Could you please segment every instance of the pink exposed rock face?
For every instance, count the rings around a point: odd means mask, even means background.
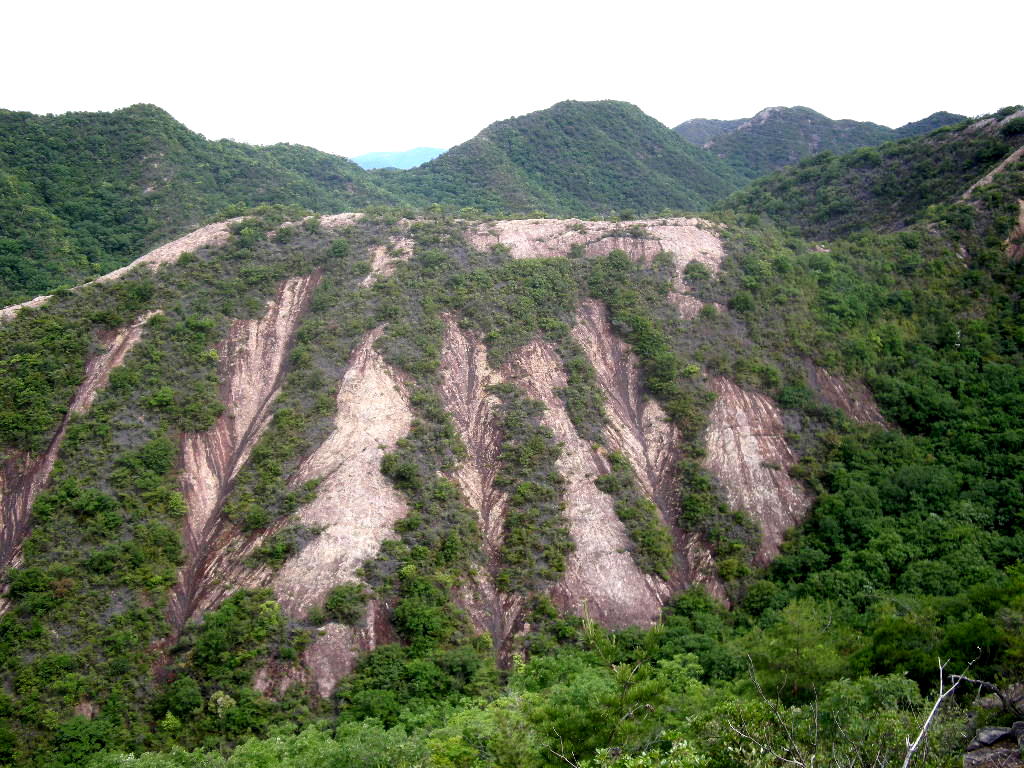
[[[645,396],[640,378],[639,363],[627,344],[613,334],[604,306],[589,299],[582,304],[572,334],[582,347],[594,368],[605,399],[607,423],[604,435],[609,447],[624,454],[629,460],[646,495],[656,502],[662,511],[670,507],[680,436],[656,402]]]
[[[675,481],[681,436],[656,402],[644,394],[638,361],[627,344],[613,334],[604,306],[589,299],[582,304],[572,334],[583,348],[595,370],[598,382],[604,395],[607,424],[604,431],[604,441],[610,449],[624,454],[630,461],[642,490],[657,506],[664,522],[673,534],[677,553],[677,564],[671,579],[673,587],[682,588],[695,583],[703,583],[713,595],[724,597],[724,588],[717,574],[711,553],[698,536],[680,531],[673,526],[677,491]]]
[[[616,249],[624,250],[633,260],[649,264],[658,253],[665,252],[672,254],[674,263],[673,291],[669,298],[679,309],[684,318],[691,319],[701,310],[702,302],[689,295],[691,289],[684,277],[684,268],[694,259],[716,274],[724,257],[724,251],[716,226],[704,220],[683,218],[670,218],[620,222],[543,219],[532,219],[488,222],[469,227],[466,240],[477,250],[487,250],[496,245],[507,246],[513,258],[549,258],[566,256],[574,246],[583,246],[585,256],[605,255]]]
[[[489,633],[500,651],[513,633],[521,627],[522,596],[504,594],[497,591],[493,582],[500,567],[499,553],[502,541],[506,495],[494,486],[501,446],[501,431],[496,410],[499,400],[486,392],[486,386],[502,382],[502,376],[488,365],[485,347],[478,337],[460,329],[451,316],[446,316],[444,345],[442,349],[442,399],[468,451],[468,456],[455,473],[455,479],[470,505],[478,512],[478,522],[483,539],[485,565],[462,590],[460,601],[479,631]]]
[[[324,532],[286,563],[272,583],[283,609],[291,615],[302,616],[312,607],[321,603],[328,590],[342,581],[353,580],[358,566],[376,554],[383,540],[394,537],[393,525],[407,513],[405,501],[380,472],[381,458],[408,432],[413,417],[405,387],[373,347],[383,328],[370,333],[356,349],[338,391],[335,430],[299,468],[294,484],[321,478],[316,499],[299,510],[298,516],[304,525],[324,527]]]
[[[478,337],[460,329],[450,316],[446,316],[444,345],[442,351],[442,400],[452,417],[469,453],[468,460],[458,468],[457,477],[468,501],[480,513],[480,526],[486,548],[494,553],[500,545],[503,519],[501,510],[507,495],[494,487],[498,459],[501,449],[501,436],[496,409],[500,401],[485,391],[488,386],[502,382],[504,378],[489,366],[485,347]]]
[[[797,459],[784,440],[785,430],[779,409],[771,400],[762,395],[745,391],[726,379],[716,378],[711,381],[711,389],[719,396],[710,414],[705,434],[707,453],[704,465],[725,490],[728,502],[732,507],[745,510],[762,528],[762,541],[754,562],[764,566],[777,554],[784,532],[802,521],[811,503],[809,493],[787,473]]]
[[[270,405],[278,393],[292,339],[319,279],[319,274],[286,280],[259,319],[235,321],[219,350],[222,372],[221,397],[226,409],[209,431],[187,435],[183,440],[181,485],[189,509],[184,528],[186,559],[170,601],[169,616],[178,631],[197,612],[212,608],[241,584],[227,578],[257,542],[247,540],[219,513],[234,479],[271,420]]]
[[[320,226],[325,229],[333,231],[346,228],[363,218],[364,214],[348,212],[323,216],[320,219]]]
[[[862,382],[852,382],[830,373],[826,370],[817,366],[807,365],[808,377],[811,387],[826,403],[843,411],[851,418],[862,423],[876,424],[882,426],[888,426],[868,388]]]
[[[556,391],[567,384],[559,358],[549,344],[536,341],[519,350],[511,363],[508,378],[515,380],[530,397],[543,402],[546,407],[543,421],[563,447],[557,466],[565,481],[565,514],[576,549],[568,556],[565,576],[552,592],[553,601],[564,610],[587,615],[606,626],[616,628],[635,625],[646,626],[658,621],[661,606],[670,594],[669,586],[657,578],[643,574],[636,566],[628,550],[630,543],[625,529],[615,513],[611,497],[597,489],[593,480],[608,469],[605,460],[577,434]]]
[[[104,283],[118,279],[137,267],[144,266],[156,269],[165,264],[175,262],[183,253],[193,251],[199,248],[224,244],[230,235],[229,225],[238,219],[230,220],[208,225],[146,253],[128,265],[101,276],[85,284]],[[21,308],[42,306],[51,296],[40,296],[26,302],[0,309],[0,322],[13,318]]]
[[[372,346],[384,329],[379,328],[365,338],[355,351],[338,391],[335,430],[300,467],[294,482],[298,484],[321,477],[316,499],[297,511],[302,524],[323,528],[322,533],[282,567],[271,583],[285,614],[302,618],[313,606],[320,606],[331,587],[356,579],[356,570],[377,553],[384,540],[395,537],[394,524],[408,512],[404,500],[380,472],[381,458],[410,430],[412,415],[405,386]],[[332,623],[321,629],[321,635],[307,650],[304,660],[321,695],[328,695],[340,677],[352,670],[358,651],[371,649],[382,639],[392,638],[382,607],[371,602],[366,627],[354,629]]]
[[[31,506],[48,481],[72,416],[84,413],[90,408],[96,396],[107,384],[111,371],[123,363],[127,355],[141,337],[146,323],[156,313],[147,313],[139,318],[130,326],[99,338],[105,350],[87,362],[84,379],[75,392],[66,415],[45,451],[36,457],[20,451],[8,456],[0,465],[0,570],[17,564],[20,559],[21,546],[29,528]],[[6,602],[0,605],[0,614],[6,609]]]
[[[508,247],[513,258],[546,258],[567,256],[573,246],[582,245],[587,256],[604,255],[615,249],[622,249],[634,259],[648,261],[664,250],[687,258],[682,267],[691,259],[696,259],[717,271],[723,255],[721,243],[711,224],[697,219],[669,218],[621,222],[543,219],[508,220],[488,222],[472,226],[467,232],[467,240],[477,250],[486,250],[498,244]],[[628,234],[633,228],[641,235]]]
[[[413,255],[414,247],[414,242],[411,238],[401,237],[399,238],[391,238],[388,244],[379,246],[374,249],[372,262],[371,271],[362,281],[362,286],[367,287],[372,285],[382,277],[388,277],[394,274],[397,262],[406,261]]]

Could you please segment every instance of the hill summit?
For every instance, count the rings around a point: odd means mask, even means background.
[[[880,145],[885,142],[929,132],[942,126],[964,121],[965,117],[945,112],[937,112],[922,120],[894,129],[873,123],[850,120],[833,120],[805,106],[790,107],[769,107],[746,119],[732,120],[693,119],[676,126],[675,132],[687,141],[709,150],[744,179],[753,179],[825,150],[840,154],[860,147]]]
[[[387,179],[392,193],[415,200],[481,208],[485,210],[526,211],[537,208],[556,215],[595,215],[628,209],[648,212],[666,209],[701,210],[740,186],[740,178],[721,161],[687,142],[633,105],[618,101],[565,101],[546,109],[492,124],[474,138],[421,167]]]

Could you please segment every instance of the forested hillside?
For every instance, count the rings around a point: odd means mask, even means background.
[[[295,204],[320,210],[343,210],[392,201],[359,167],[342,158],[297,145],[255,147],[225,140],[212,142],[190,131],[156,106],[138,105],[110,113],[70,113],[58,116],[41,116],[0,110],[0,294],[2,305],[76,283],[123,265],[153,246],[191,230],[217,213],[223,219],[233,206],[249,206],[267,203]]]
[[[453,181],[451,204],[423,214],[384,205],[333,217],[272,205],[202,231],[119,278],[57,293],[43,304],[0,316],[0,566],[0,764],[39,767],[366,766],[680,768],[902,765],[940,690],[963,672],[998,689],[1004,699],[978,704],[979,684],[963,685],[939,707],[909,764],[956,767],[979,726],[1005,727],[1024,716],[1015,686],[1024,680],[1024,436],[1024,259],[1024,133],[1017,107],[969,125],[841,156],[822,155],[737,193],[704,218],[520,220],[487,216],[480,208],[507,205],[482,186],[476,202]],[[540,184],[530,165],[475,139],[487,169],[513,172],[524,204],[574,188]],[[592,112],[569,103],[539,117],[533,136],[559,136]],[[1009,735],[972,755],[1010,760],[1017,745]],[[495,126],[512,147],[520,128]]]
[[[966,118],[946,112],[938,112],[926,118],[895,129],[873,123],[850,120],[834,120],[805,107],[771,107],[746,120],[723,121],[696,119],[685,122],[673,129],[684,139],[707,150],[724,161],[741,179],[752,180],[821,152],[843,154],[861,147],[876,146],[888,141],[920,135],[947,125],[963,122]]]
[[[672,131],[630,104],[615,101],[585,102],[566,101],[544,110],[492,124],[479,135],[418,169],[382,177],[389,188],[414,202],[476,207],[489,212],[515,213],[541,210],[553,215],[606,215],[614,212],[653,213],[668,209],[701,210],[738,188],[740,182],[733,172],[707,153],[679,139]]]
[[[192,132],[155,106],[138,105],[111,113],[74,113],[48,117],[0,110],[0,184],[0,304],[8,304],[72,285],[126,264],[152,246],[190,230],[217,214],[221,218],[259,204],[289,204],[325,212],[338,212],[378,204],[406,204],[421,208],[438,203],[508,214],[545,210],[552,214],[587,215],[706,208],[740,186],[730,170],[631,105],[615,102],[565,102],[552,108],[493,125],[477,137],[416,170],[367,172],[348,160],[298,145],[251,146],[224,140],[212,142]]]
[[[806,159],[797,166],[758,180],[722,204],[726,207],[767,215],[779,224],[790,227],[808,237],[829,238],[867,229],[890,231],[909,225],[923,215],[935,216],[927,210],[930,205],[956,202],[967,203],[967,190],[1001,162],[1008,159],[1019,162],[1018,150],[1024,143],[1024,114],[1019,107],[1008,107],[996,114],[960,127],[951,127],[922,138],[888,143],[877,148],[866,148],[841,156],[826,152]],[[991,203],[1000,210],[1013,207],[1014,189],[1001,190],[1005,177],[996,185],[986,185],[986,194],[999,196]],[[944,208],[945,215],[955,217],[949,223],[959,228],[967,226],[972,212],[967,204]]]

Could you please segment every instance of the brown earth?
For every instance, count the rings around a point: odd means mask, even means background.
[[[826,403],[845,412],[848,416],[858,422],[886,427],[888,424],[882,415],[869,389],[861,382],[854,382],[833,374],[820,367],[809,364],[806,367],[808,381],[813,391]]]

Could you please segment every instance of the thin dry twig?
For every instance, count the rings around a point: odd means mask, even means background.
[[[956,690],[960,683],[964,679],[962,675],[951,676],[950,679],[955,681],[952,686],[947,689],[945,685],[945,667],[948,662],[939,661],[939,694],[935,701],[931,710],[915,740],[911,743],[908,736],[906,739],[907,751],[901,768],[909,768],[911,761],[923,742],[943,702]],[[973,661],[966,667],[969,669]]]

